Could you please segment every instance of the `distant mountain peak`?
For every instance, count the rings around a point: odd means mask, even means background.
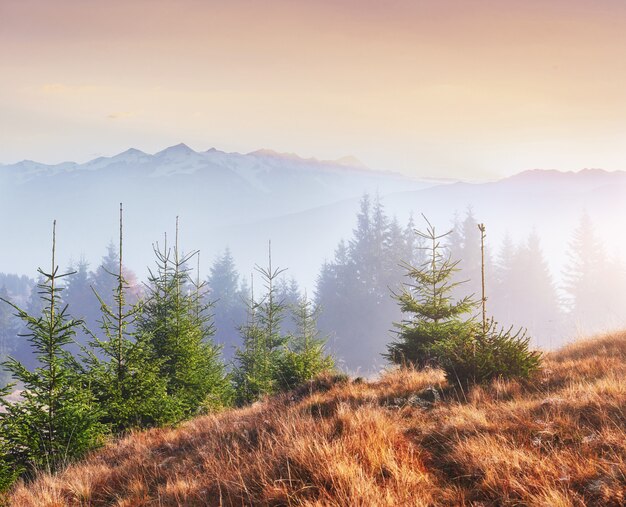
[[[357,158],[351,155],[346,156],[333,160],[321,160],[314,157],[309,158],[305,158],[295,153],[280,152],[270,149],[260,149],[246,154],[250,156],[267,157],[284,160],[303,161],[328,165],[340,166],[355,169],[369,170],[370,168]]]
[[[554,169],[531,169],[523,171],[507,178],[507,180],[520,181],[534,181],[549,178],[549,179],[572,178],[600,178],[622,173],[624,171],[608,171],[604,169],[596,168],[587,168],[577,171],[562,171]]]
[[[332,161],[333,163],[344,166],[362,169],[368,169],[368,166],[366,165],[360,160],[356,156],[348,155]]]
[[[132,155],[146,155],[146,153],[138,149],[132,147],[119,154],[118,156]]]
[[[184,143],[179,143],[179,144],[169,147],[155,154],[155,156],[164,156],[177,155],[175,156],[196,154],[196,152]]]
[[[255,151],[247,153],[247,155],[267,157],[294,160],[306,160],[300,156],[295,153],[288,153],[280,152],[270,149],[260,149]]]

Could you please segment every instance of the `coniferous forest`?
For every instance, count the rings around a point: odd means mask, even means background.
[[[412,217],[405,224],[387,214],[379,199],[365,194],[361,200],[352,235],[339,242],[332,257],[321,265],[314,288],[304,289],[285,267],[272,282],[272,289],[285,308],[279,325],[282,333],[294,334],[298,321],[292,311],[304,297],[314,306],[318,327],[327,340],[327,346],[343,369],[368,374],[378,371],[385,363],[381,355],[394,331],[393,323],[401,319],[400,309],[390,297],[406,279],[403,263],[418,265],[424,260],[423,240],[413,233],[422,217]],[[546,349],[555,348],[577,335],[586,335],[619,327],[626,304],[626,269],[614,253],[606,250],[589,216],[582,212],[566,246],[566,260],[559,271],[550,268],[538,235],[531,230],[515,242],[509,234],[498,244],[487,243],[485,257],[489,312],[501,326],[525,327],[536,346]],[[199,254],[183,263],[195,283],[203,283],[199,295],[206,310],[215,343],[222,347],[221,354],[227,363],[232,361],[236,351],[243,343],[241,328],[247,324],[255,277],[258,289],[263,286],[261,274],[252,266],[242,270],[227,247],[216,259],[202,259],[202,279],[197,279]],[[117,246],[111,241],[99,264],[92,268],[85,259],[63,260],[68,275],[61,280],[62,300],[85,325],[75,329],[75,339],[68,347],[74,354],[90,341],[90,336],[84,329],[98,329],[102,320],[101,305],[114,306],[116,279],[110,274],[118,272],[119,256]],[[462,214],[456,212],[445,225],[452,232],[443,240],[452,258],[459,260],[459,271],[453,275],[455,282],[466,282],[453,291],[453,296],[480,295],[480,255],[479,238],[476,234],[478,219],[469,208]],[[36,285],[43,280],[40,274],[32,278],[0,272],[0,295],[34,314],[42,308]],[[0,307],[0,354],[17,358],[27,367],[35,366],[34,357],[28,345],[16,333],[23,325],[6,304]],[[125,303],[131,307],[150,293],[150,283],[140,279],[124,264]]]
[[[339,242],[333,259],[322,265],[313,296],[300,289],[296,280],[287,276],[288,270],[273,264],[271,242],[264,262],[256,266],[248,279],[240,274],[228,248],[211,264],[207,278],[201,278],[200,251],[185,250],[179,241],[179,218],[172,233],[153,243],[154,260],[143,283],[124,265],[123,207],[119,210],[119,243],[110,243],[100,265],[92,271],[83,259],[60,270],[55,248],[62,237],[54,221],[50,264],[38,269],[36,286],[29,278],[2,274],[1,308],[3,369],[2,414],[2,484],[6,487],[20,477],[28,478],[40,470],[55,471],[104,442],[107,437],[134,429],[176,424],[194,416],[252,403],[270,395],[295,388],[324,373],[335,375],[358,371],[366,373],[389,363],[415,367],[441,366],[451,384],[462,388],[501,377],[526,378],[540,366],[541,354],[533,350],[537,335],[552,336],[568,315],[597,317],[606,306],[619,299],[620,267],[608,264],[589,218],[582,214],[579,227],[572,233],[571,256],[564,275],[564,299],[560,300],[536,234],[516,246],[507,238],[495,256],[485,245],[485,226],[478,223],[471,210],[442,231],[422,216],[405,224],[387,215],[378,197],[363,195],[351,239]]]
[[[621,233],[626,215],[626,65],[626,1],[395,0],[391,2],[135,0],[0,0],[0,473],[0,507],[212,506],[375,507],[626,506],[626,235]]]

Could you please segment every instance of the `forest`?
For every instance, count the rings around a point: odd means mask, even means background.
[[[582,214],[579,228],[572,233],[571,262],[565,275],[567,300],[560,302],[536,234],[517,247],[507,240],[494,260],[485,246],[485,224],[478,224],[471,211],[442,232],[422,216],[423,227],[411,220],[404,226],[387,216],[379,199],[364,194],[351,240],[339,243],[333,260],[322,265],[314,297],[309,297],[284,268],[273,265],[270,241],[266,263],[256,266],[249,280],[239,274],[228,250],[212,264],[208,278],[201,280],[199,251],[185,252],[179,243],[179,219],[173,235],[153,244],[154,262],[143,284],[123,263],[123,209],[120,204],[119,244],[110,244],[100,266],[93,272],[83,260],[60,272],[56,257],[57,229],[54,221],[50,269],[39,268],[36,288],[27,277],[2,275],[1,309],[3,367],[1,477],[3,488],[40,470],[55,471],[114,435],[133,429],[176,424],[196,415],[252,403],[274,393],[293,389],[325,372],[343,376],[348,371],[371,371],[372,365],[385,364],[441,367],[452,384],[464,386],[501,377],[527,377],[539,368],[542,353],[535,350],[535,333],[550,337],[567,315],[596,316],[619,298],[618,269],[608,263],[587,216]],[[496,273],[486,292],[485,272]],[[511,325],[522,320],[528,326]],[[585,325],[598,325],[591,319]]]
[[[297,317],[290,311],[304,296],[314,308],[320,334],[327,338],[327,347],[343,370],[367,375],[378,372],[385,364],[382,354],[395,331],[393,323],[401,320],[402,314],[390,295],[399,289],[406,278],[403,262],[420,265],[424,257],[421,241],[412,231],[423,220],[417,216],[404,223],[387,214],[379,199],[366,194],[362,197],[352,236],[337,245],[334,255],[321,266],[313,293],[309,295],[287,269],[280,272],[274,282],[277,299],[285,304],[286,313],[280,324],[282,333],[294,333]],[[532,230],[523,241],[516,243],[507,235],[498,246],[486,241],[486,279],[489,311],[502,326],[526,327],[534,345],[546,349],[556,348],[572,338],[619,328],[626,313],[626,271],[614,253],[606,251],[590,217],[583,212],[566,248],[566,263],[559,272],[552,271],[541,247],[541,238]],[[214,342],[222,347],[222,354],[227,364],[233,360],[236,348],[242,345],[241,327],[246,323],[254,278],[261,275],[252,268],[243,272],[226,247],[222,254],[211,261],[207,274],[202,276],[203,288],[201,296],[210,316]],[[61,297],[71,310],[73,316],[82,319],[88,329],[99,329],[100,303],[94,292],[108,305],[112,305],[116,281],[109,273],[116,272],[119,256],[115,244],[110,242],[99,265],[92,269],[84,258],[68,262]],[[455,281],[467,281],[456,292],[478,295],[480,291],[480,272],[478,220],[470,208],[463,214],[456,213],[444,227],[453,231],[444,241],[452,258],[461,260]],[[34,359],[25,341],[17,338],[21,324],[6,304],[0,307],[0,352],[4,358],[9,354],[30,367],[34,366]],[[0,277],[0,289],[4,298],[18,303],[32,313],[39,309],[40,301],[35,286],[37,281],[27,277],[2,273]],[[123,266],[128,304],[134,304],[145,296],[147,287],[127,266]],[[77,329],[75,341],[84,346],[90,337],[81,329]],[[199,270],[191,258],[184,265]],[[69,348],[76,352],[80,346],[74,345]]]

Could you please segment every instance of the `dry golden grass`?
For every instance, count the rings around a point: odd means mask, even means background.
[[[12,506],[70,506],[279,505],[335,506],[534,505],[539,506],[626,505],[626,333],[621,333],[577,343],[546,357],[544,371],[530,382],[496,382],[463,395],[448,388],[440,371],[391,371],[375,382],[338,382],[331,378],[320,379],[306,388],[249,407],[193,420],[177,428],[138,432],[114,443],[54,476],[42,475],[31,484],[17,484],[8,500]],[[428,405],[417,399],[432,385],[444,393],[441,401]]]

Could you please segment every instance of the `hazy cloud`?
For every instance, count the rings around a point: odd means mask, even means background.
[[[136,113],[131,111],[125,111],[121,112],[115,112],[108,115],[107,116],[108,119],[118,120],[119,119],[126,119],[131,118],[136,116]]]

